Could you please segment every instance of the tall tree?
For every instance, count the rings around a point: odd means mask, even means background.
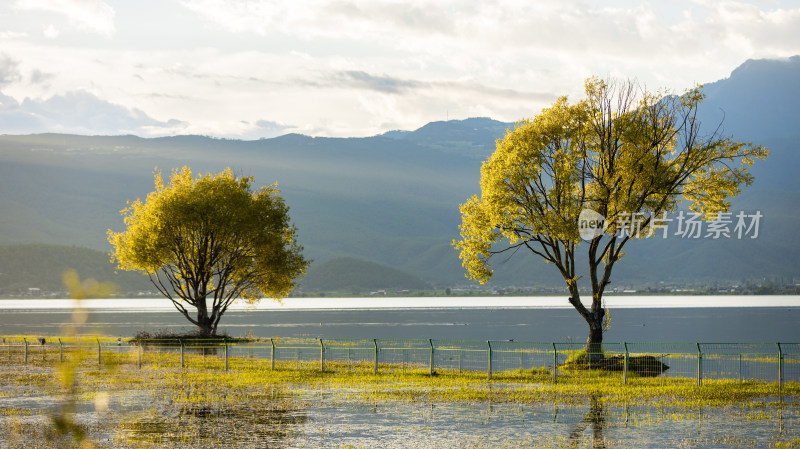
[[[691,202],[690,208],[710,220],[729,209],[729,198],[739,193],[741,185],[750,185],[753,179],[748,170],[755,158],[764,158],[769,154],[764,147],[737,142],[719,134],[720,126],[705,135],[700,132],[697,110],[704,97],[701,85],[679,96],[647,91],[631,81],[612,81],[590,78],[585,83],[586,98],[572,105],[564,96],[531,120],[522,120],[498,142],[496,150],[481,168],[481,195],[470,198],[462,207],[461,239],[452,243],[459,251],[467,277],[486,283],[493,274],[490,263],[492,255],[524,248],[556,266],[565,281],[570,303],[590,327],[586,349],[592,360],[600,358],[605,314],[602,299],[614,266],[623,255],[623,248],[630,239],[641,238],[664,226],[666,213],[675,211],[682,197]],[[592,294],[591,305],[587,307],[581,302],[576,267],[580,246],[579,216],[583,210],[590,210],[606,219],[607,233],[599,232],[590,235],[584,250],[588,257],[588,269]]]
[[[137,200],[121,211],[127,229],[123,232],[108,231],[109,242],[113,245],[112,260],[122,270],[139,270],[148,276],[155,287],[205,336],[215,336],[221,316],[238,299],[254,304],[264,296],[279,299],[288,295],[294,286],[295,279],[304,273],[308,263],[302,256],[302,248],[295,240],[296,228],[290,224],[288,210],[275,184],[253,191],[253,177],[235,177],[229,168],[218,174],[193,177],[191,169],[173,170],[169,185],[165,185],[160,172],[155,173],[155,190],[149,194],[144,202]]]

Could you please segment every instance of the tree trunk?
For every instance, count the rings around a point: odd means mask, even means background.
[[[580,301],[580,295],[576,285],[572,284],[569,289],[571,294],[569,301],[585,320],[589,326],[589,335],[585,349],[587,362],[594,365],[603,359],[602,347],[603,333],[603,325],[605,314],[600,298],[596,297],[593,301],[591,309],[587,309]]]
[[[197,319],[198,333],[200,337],[205,338],[216,336],[216,327],[213,321],[209,315],[205,303],[205,299],[197,301]]]
[[[204,338],[213,337],[216,335],[216,329],[210,319],[206,319],[199,322],[198,327],[199,332],[199,336]]]
[[[602,325],[603,323],[603,317],[598,314],[600,316],[592,316],[591,320],[589,323],[589,334],[585,348],[587,360],[589,364],[594,364],[602,360],[604,356],[602,351],[603,331]]]
[[[584,317],[589,327],[589,334],[585,348],[586,352],[587,360],[590,365],[595,365],[602,361],[604,357],[602,348],[602,344],[604,331],[604,326],[605,310],[602,305],[601,295],[595,292],[593,296],[592,304],[589,313]]]

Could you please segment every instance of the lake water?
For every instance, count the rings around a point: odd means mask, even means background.
[[[228,408],[203,410],[202,423],[207,432],[188,435],[190,439],[212,434],[226,445],[249,447],[454,447],[765,447],[779,443],[790,445],[800,437],[800,416],[796,399],[763,398],[764,404],[747,402],[724,407],[683,408],[679,407],[596,403],[594,399],[582,402],[529,404],[484,402],[444,403],[421,401],[387,401],[368,403],[350,398],[354,391],[325,388],[300,392],[303,408],[273,417],[242,406],[246,417],[231,414]],[[585,341],[587,330],[584,322],[563,297],[450,297],[436,298],[291,298],[280,305],[267,301],[254,308],[238,307],[225,313],[220,327],[231,335],[339,338],[415,338],[538,341]],[[627,296],[608,298],[612,321],[605,341],[652,342],[799,342],[800,296],[681,297]],[[122,392],[109,404],[114,413],[100,417],[94,410],[94,402],[79,403],[77,421],[91,424],[107,423],[121,438],[175,435],[176,421],[185,414],[177,408],[180,403],[158,403],[159,393],[151,395],[146,388]],[[139,330],[191,328],[167,300],[154,299],[90,300],[81,304],[90,314],[81,332],[127,337]],[[0,334],[60,335],[71,320],[75,303],[70,300],[0,300]],[[62,398],[33,395],[26,390],[3,394],[0,409],[53,410]],[[35,414],[12,419],[46,426],[47,416]],[[692,376],[693,364],[688,371],[673,367],[679,375]],[[503,384],[488,384],[488,388],[504,388]],[[13,418],[0,416],[0,425]],[[10,365],[9,369],[35,369]]]
[[[457,297],[379,298],[288,298],[281,304],[264,300],[257,307],[237,306],[229,310],[222,319],[220,329],[232,336],[341,338],[412,338],[538,341],[583,341],[587,334],[587,325],[563,297]],[[611,326],[604,341],[656,342],[800,342],[800,296],[610,296],[605,299],[611,311]],[[81,305],[89,312],[87,323],[81,328],[81,333],[128,337],[140,330],[170,329],[176,331],[192,329],[190,323],[165,299],[107,299],[83,301]],[[70,323],[75,300],[0,300],[0,335],[31,334],[53,336],[61,334],[64,325]]]

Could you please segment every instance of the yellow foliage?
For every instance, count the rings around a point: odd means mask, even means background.
[[[172,172],[169,184],[165,183],[160,172],[156,171],[154,178],[155,190],[144,199],[131,202],[121,211],[126,227],[124,232],[107,231],[109,242],[113,245],[112,260],[122,270],[138,270],[149,276],[159,290],[172,300],[172,294],[188,304],[205,306],[205,297],[213,298],[214,306],[224,309],[239,297],[253,303],[265,296],[278,299],[287,296],[294,286],[295,279],[303,273],[308,265],[295,238],[296,228],[290,224],[288,211],[276,184],[253,190],[253,177],[236,177],[229,167],[220,173],[194,176],[189,166]]]
[[[641,213],[643,228],[654,217],[674,210],[682,197],[692,202],[691,208],[709,218],[729,208],[728,198],[739,193],[741,184],[749,185],[753,180],[747,169],[755,160],[768,156],[766,148],[737,142],[714,135],[704,138],[699,134],[695,114],[703,96],[700,85],[678,97],[662,92],[645,92],[631,82],[621,84],[592,77],[585,84],[586,98],[572,105],[564,96],[532,119],[522,120],[497,143],[496,150],[481,168],[481,195],[470,198],[462,207],[461,239],[452,243],[458,250],[468,277],[484,283],[491,277],[490,256],[498,252],[495,248],[502,240],[512,247],[523,246],[559,266],[566,280],[574,277],[573,248],[579,244],[578,217],[582,209],[591,209],[606,217],[610,236],[618,233],[617,222],[622,214]],[[619,258],[625,240],[610,246],[616,253],[605,252],[597,259],[612,263]]]

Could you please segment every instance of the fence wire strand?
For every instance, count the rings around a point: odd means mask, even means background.
[[[214,369],[245,369],[260,363],[275,368],[318,365],[319,369],[366,369],[383,372],[414,371],[485,372],[489,376],[503,372],[523,376],[543,375],[556,381],[564,376],[578,379],[618,372],[623,382],[635,382],[638,378],[688,379],[701,384],[703,380],[727,380],[777,382],[800,382],[800,343],[603,343],[601,353],[587,355],[585,344],[573,342],[538,342],[408,339],[325,339],[291,338],[253,339],[245,342],[224,340],[142,340],[130,342],[119,339],[34,338],[6,337],[0,341],[0,363],[54,363],[76,357],[80,352],[85,359],[102,363],[135,364],[141,366],[167,365],[180,356],[181,366]]]

